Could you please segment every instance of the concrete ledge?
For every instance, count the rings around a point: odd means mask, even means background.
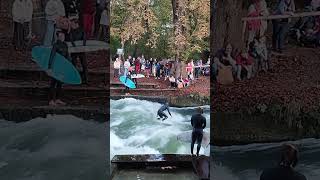
[[[146,101],[162,103],[169,102],[170,106],[180,108],[188,107],[192,107],[208,105],[209,103],[206,101],[199,102],[201,101],[201,100],[194,98],[196,97],[186,96],[171,97],[157,96],[148,96],[130,95],[129,96],[123,95],[111,95],[109,99],[116,100],[127,98],[132,98],[140,100],[146,100]]]
[[[7,105],[9,106],[1,106],[0,109],[0,119],[4,119],[9,121],[20,122],[28,121],[35,118],[40,117],[44,117],[44,118],[49,114],[53,114],[62,115],[66,114],[75,116],[81,118],[85,120],[92,120],[100,122],[105,122],[109,120],[109,118],[107,118],[107,113],[106,109],[96,107],[82,106],[75,106],[77,107],[71,106],[59,107],[43,106],[23,107],[11,106]]]
[[[148,167],[160,167],[173,166],[177,168],[193,168],[192,160],[197,157],[192,157],[191,155],[171,154],[145,154],[143,155],[118,155],[116,156],[112,159],[111,163],[116,165],[118,169],[144,169]],[[205,158],[209,159],[209,157],[202,156],[199,158]]]

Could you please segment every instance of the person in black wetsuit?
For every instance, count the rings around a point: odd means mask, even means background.
[[[54,63],[54,58],[56,54],[57,53],[58,53],[64,57],[69,60],[68,47],[68,46],[65,42],[65,34],[61,31],[57,31],[57,33],[58,39],[56,43],[54,43],[50,56],[48,67],[48,74],[52,73],[52,67]],[[61,91],[62,86],[62,82],[59,81],[53,78],[51,78],[50,88],[49,97],[49,105],[52,106],[62,105],[66,105],[67,104],[59,99]]]
[[[203,109],[200,107],[197,109],[198,113],[193,115],[191,118],[191,124],[193,128],[192,136],[191,149],[191,153],[193,156],[193,151],[195,142],[197,141],[197,156],[199,156],[199,153],[201,146],[203,135],[203,130],[206,126],[206,118],[202,115],[203,113]]]
[[[84,30],[79,25],[79,20],[77,16],[76,15],[70,17],[71,23],[71,28],[66,39],[66,41],[72,42],[71,43],[73,47],[76,47],[75,41],[83,41],[83,46],[86,46],[86,36]],[[88,82],[88,71],[86,58],[84,52],[80,52],[82,53],[72,53],[71,56],[72,62],[75,67],[77,63],[77,59],[80,59],[81,65],[83,70],[82,75],[82,80],[84,84],[87,84]]]
[[[169,109],[169,103],[168,102],[166,103],[158,110],[157,115],[158,117],[159,115],[158,119],[162,119],[162,121],[163,121],[169,117],[164,113],[164,112],[166,109],[171,117],[172,117],[172,116]]]
[[[306,177],[302,174],[298,172],[295,171],[294,168],[297,164],[298,160],[298,151],[296,147],[294,145],[290,144],[284,144],[282,148],[282,154],[280,163],[279,163],[278,167],[273,168],[264,170],[260,177],[260,180],[306,180]]]

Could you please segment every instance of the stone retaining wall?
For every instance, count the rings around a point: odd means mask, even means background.
[[[254,143],[275,142],[292,140],[296,140],[304,138],[316,138],[320,137],[320,108],[305,112],[295,103],[283,105],[275,104],[263,107],[259,106],[255,108],[247,109],[240,112],[218,112],[212,115],[213,120],[212,123],[213,130],[211,134],[212,143],[215,145],[223,145],[246,144]]]

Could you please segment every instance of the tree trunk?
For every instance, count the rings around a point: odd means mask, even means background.
[[[172,2],[172,7],[173,17],[174,33],[177,31],[177,27],[176,25],[178,21],[177,6],[178,6],[177,1],[180,1],[178,0],[174,0],[170,1]],[[175,77],[177,80],[178,76],[179,78],[181,73],[180,68],[180,59],[179,54],[175,54],[175,66],[174,71]]]
[[[247,9],[244,5],[244,0],[236,0],[238,1],[230,0],[211,0],[211,9],[210,26],[211,42],[210,40],[211,52],[211,58],[218,49],[223,47],[226,43],[230,43],[236,48],[240,48],[244,47],[244,42],[242,42],[241,35],[242,23],[241,18],[246,15]]]

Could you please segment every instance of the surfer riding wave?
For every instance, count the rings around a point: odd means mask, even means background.
[[[172,116],[169,109],[169,104],[167,101],[158,111],[157,113],[158,119],[162,119],[162,121],[163,121],[169,117],[164,113],[164,112],[166,109],[171,117],[172,117]]]

